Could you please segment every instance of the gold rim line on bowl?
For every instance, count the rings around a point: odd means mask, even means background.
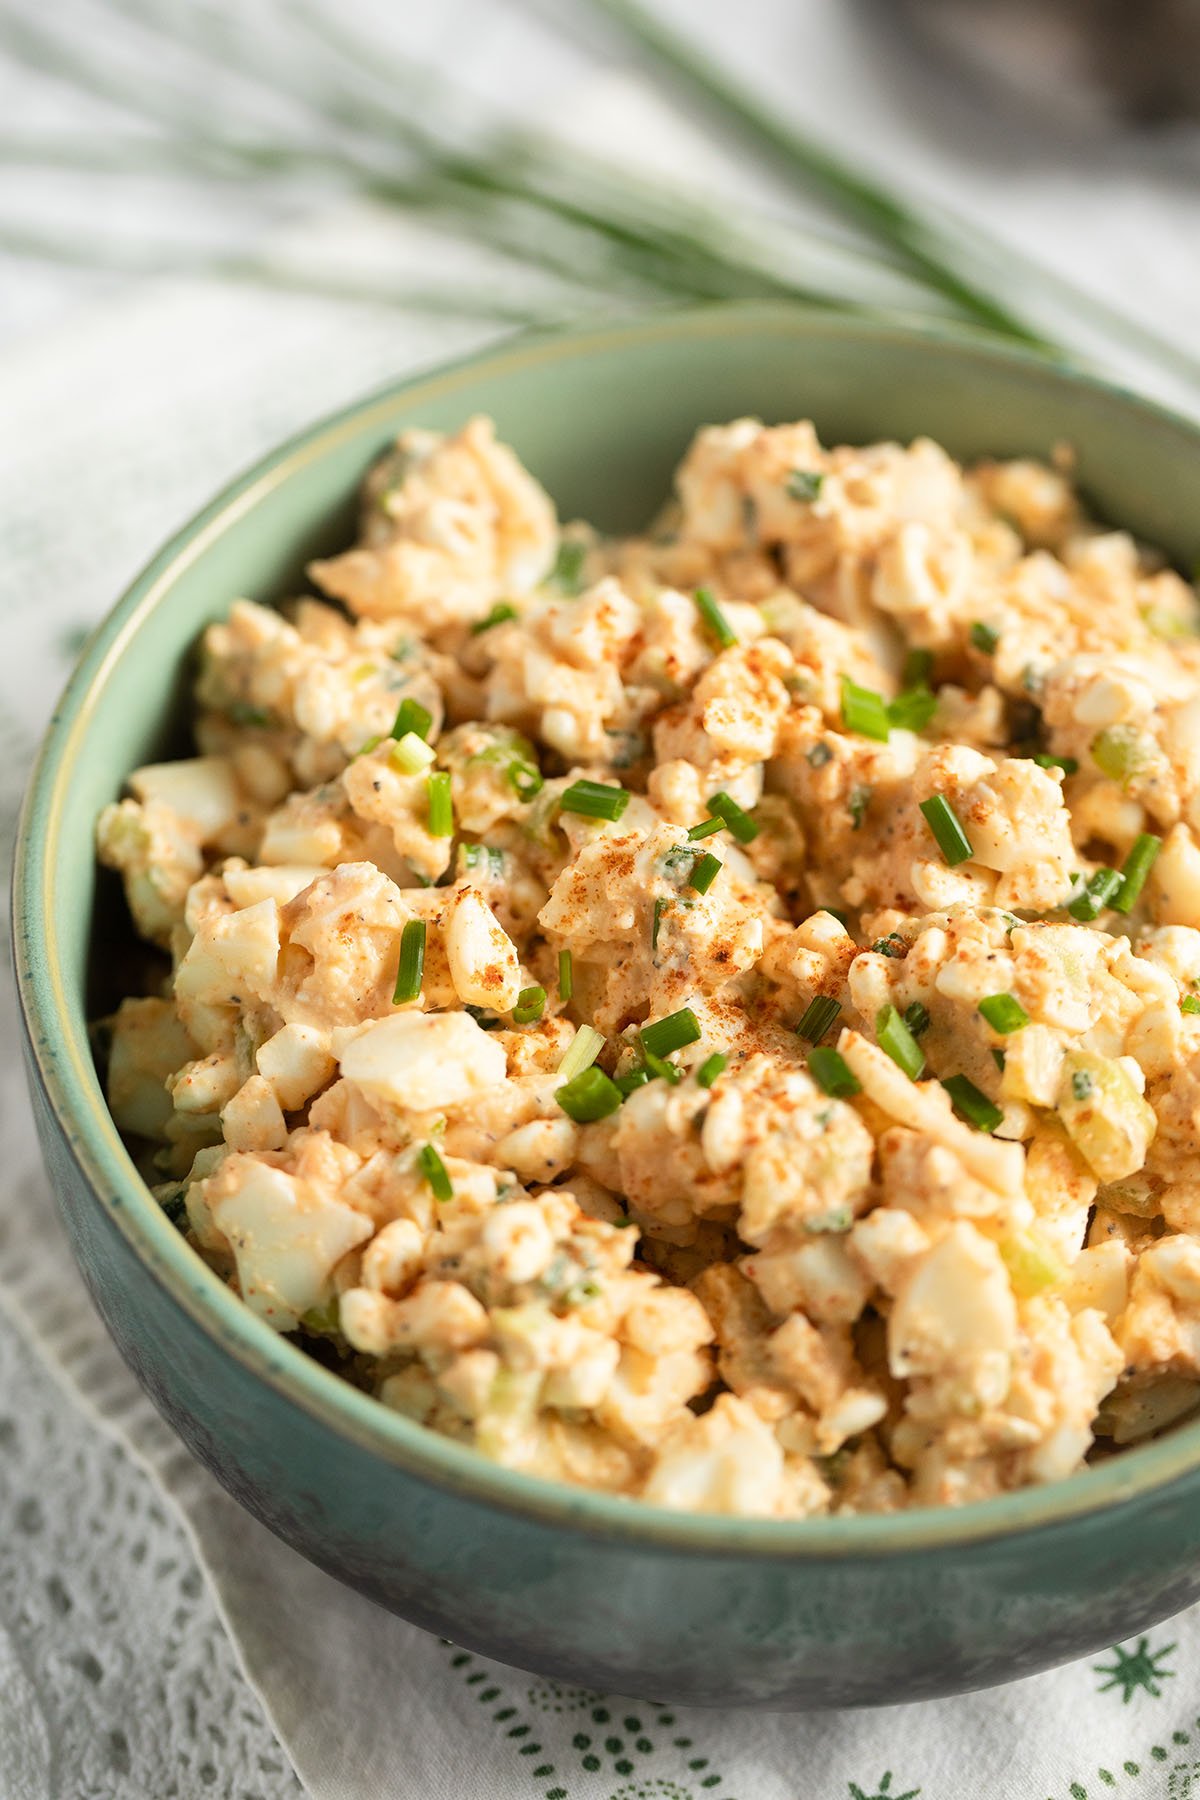
[[[158,551],[96,628],[56,707],[32,771],[18,829],[13,878],[13,942],[19,996],[43,1089],[87,1182],[146,1267],[189,1315],[276,1392],[344,1436],[427,1480],[513,1511],[586,1532],[645,1540],[681,1552],[823,1558],[867,1553],[884,1555],[994,1539],[1094,1514],[1164,1487],[1200,1465],[1200,1420],[1057,1482],[953,1507],[923,1507],[893,1514],[779,1520],[674,1511],[506,1468],[396,1413],[320,1364],[253,1314],[166,1220],[137,1172],[103,1099],[86,1037],[70,1029],[50,1051],[46,1031],[69,1017],[71,1006],[53,916],[45,899],[52,887],[64,792],[109,672],[175,578],[264,496],[376,418],[384,425],[402,396],[410,405],[452,394],[483,373],[498,375],[609,347],[650,342],[662,336],[737,337],[752,323],[772,322],[802,334],[806,327],[949,346],[1027,372],[1041,372],[1137,408],[1153,425],[1195,434],[1197,427],[1183,416],[1059,360],[1003,346],[969,330],[900,320],[870,323],[785,305],[746,303],[661,314],[602,329],[538,330],[389,385],[303,429],[236,478]],[[43,976],[22,944],[38,916],[43,920],[46,1008],[40,1002]],[[82,1108],[72,1102],[69,1077],[77,1083]]]

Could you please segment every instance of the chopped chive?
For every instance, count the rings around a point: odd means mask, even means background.
[[[720,790],[709,797],[707,803],[711,813],[720,818],[730,831],[737,842],[744,845],[753,842],[759,834],[761,828],[751,814],[742,809],[726,791]]]
[[[818,498],[823,488],[825,477],[822,472],[806,470],[793,469],[788,476],[786,486],[789,497],[804,502],[812,502]]]
[[[708,817],[689,829],[687,835],[689,842],[701,841],[725,828],[725,821],[719,817]]]
[[[658,1058],[665,1058],[673,1052],[699,1040],[701,1036],[701,1028],[691,1008],[683,1008],[676,1012],[642,1027],[639,1034],[643,1051]]]
[[[407,775],[417,775],[434,764],[435,752],[417,733],[408,733],[393,744],[388,759],[396,769]]]
[[[833,1024],[842,1010],[841,1004],[828,995],[817,995],[809,1004],[797,1028],[798,1035],[814,1044],[818,1043]]]
[[[574,814],[615,822],[621,818],[631,798],[630,793],[620,786],[600,783],[587,779],[582,779],[572,784],[560,798],[560,810]]]
[[[706,853],[694,862],[687,884],[695,891],[701,894],[707,893],[724,865],[714,854]]]
[[[431,1144],[424,1144],[418,1154],[418,1163],[422,1173],[436,1200],[443,1202],[451,1200],[453,1196],[453,1187],[448,1172],[442,1159],[436,1148]]]
[[[583,1024],[578,1027],[574,1037],[560,1060],[557,1071],[568,1082],[594,1063],[605,1043],[604,1036],[589,1025]]]
[[[670,902],[661,898],[654,901],[653,910],[653,919],[651,937],[651,951],[656,950],[659,938],[663,914]]]
[[[439,772],[429,775],[427,783],[428,805],[428,832],[432,837],[443,838],[452,836],[454,829],[453,805],[450,773]]]
[[[681,1070],[655,1053],[642,1047],[645,1065],[651,1077],[664,1079],[671,1085],[677,1085],[682,1079]]]
[[[403,1004],[415,1000],[419,995],[423,974],[426,945],[427,928],[425,920],[413,919],[406,922],[402,932],[398,972],[393,998],[393,1004]]]
[[[903,1017],[905,1023],[914,1038],[920,1037],[931,1023],[929,1010],[921,1002],[913,1002],[905,1010]]]
[[[976,621],[971,626],[969,635],[972,646],[985,655],[992,655],[998,646],[1001,635],[992,627],[981,621]]]
[[[827,1046],[815,1046],[808,1054],[807,1063],[809,1071],[823,1092],[833,1098],[850,1098],[861,1091],[861,1084],[839,1052]]]
[[[590,1066],[556,1089],[555,1098],[560,1108],[576,1123],[592,1122],[605,1118],[618,1110],[622,1102],[623,1095],[616,1083],[598,1067]]]
[[[911,1080],[916,1081],[925,1069],[925,1057],[909,1028],[894,1005],[889,1003],[880,1008],[876,1020],[876,1034],[879,1045]]]
[[[178,1228],[186,1229],[188,1219],[186,1201],[186,1184],[180,1183],[159,1198],[160,1207],[170,1223]]]
[[[640,1087],[648,1084],[651,1078],[650,1074],[645,1067],[636,1067],[614,1078],[614,1084],[624,1098],[628,1098],[630,1094]]]
[[[426,739],[432,723],[432,715],[427,709],[411,698],[406,698],[400,703],[390,734],[393,739],[400,740],[412,733],[422,740]]]
[[[1186,1014],[1200,1014],[1200,996],[1190,994],[1183,997],[1180,1002],[1180,1010]]]
[[[1078,1101],[1085,1101],[1092,1095],[1095,1084],[1092,1074],[1085,1070],[1076,1070],[1071,1077],[1072,1097]]]
[[[506,771],[508,782],[521,800],[528,803],[539,793],[544,785],[544,779],[537,765],[515,755],[509,763]]]
[[[589,549],[584,542],[563,540],[559,543],[554,564],[548,579],[563,592],[570,595],[578,595],[582,588],[583,569]]]
[[[558,985],[560,998],[565,1003],[571,1001],[573,994],[573,970],[572,953],[568,948],[558,952]]]
[[[1120,872],[1103,866],[1092,874],[1081,893],[1069,903],[1066,910],[1078,921],[1086,923],[1095,920],[1104,909],[1111,905],[1122,887],[1123,878]]]
[[[929,724],[937,709],[938,697],[926,686],[914,686],[903,690],[886,708],[888,720],[892,726],[917,732]]]
[[[1029,1014],[1012,993],[1002,992],[983,998],[978,1005],[978,1011],[987,1023],[999,1033],[1005,1036],[1030,1024]]]
[[[1004,1050],[993,1046],[990,1053],[993,1061],[998,1070],[1003,1073],[1006,1066],[1006,1054]]]
[[[470,628],[471,635],[479,635],[502,623],[517,619],[518,615],[516,608],[507,602],[499,602],[493,606],[486,617],[473,623]]]
[[[380,743],[384,741],[381,734],[375,734],[367,739],[354,754],[357,757],[364,755],[377,747]]]
[[[981,1090],[964,1075],[956,1074],[944,1080],[941,1084],[949,1096],[955,1113],[975,1129],[992,1134],[1004,1120],[1003,1110],[992,1102]]]
[[[730,648],[738,643],[737,637],[710,590],[705,586],[696,590],[693,596],[694,603],[708,632],[723,650]]]
[[[545,1009],[547,998],[546,990],[538,984],[524,988],[520,991],[517,1002],[512,1011],[513,1022],[520,1025],[534,1023],[541,1019]]]
[[[947,865],[953,867],[969,859],[973,853],[971,844],[958,818],[943,795],[935,795],[920,803],[920,810],[927,822]]]
[[[708,1057],[696,1072],[696,1079],[701,1088],[710,1089],[728,1065],[728,1057],[725,1053],[715,1052]]]
[[[934,656],[930,650],[923,648],[913,648],[908,651],[903,667],[902,682],[905,687],[931,686],[931,678],[934,666]]]
[[[1122,867],[1122,884],[1119,892],[1112,900],[1113,909],[1125,915],[1130,913],[1140,894],[1151,869],[1162,847],[1162,839],[1155,834],[1141,833],[1136,839]]]
[[[1079,765],[1077,759],[1069,756],[1062,756],[1049,753],[1037,753],[1031,759],[1039,766],[1045,769],[1059,767],[1067,775],[1077,773]]]
[[[841,704],[842,718],[846,729],[881,742],[888,741],[890,728],[887,705],[880,693],[859,685],[846,675],[841,676]]]
[[[848,797],[847,806],[852,822],[852,830],[859,830],[870,804],[872,796],[872,788],[857,784],[851,791]]]
[[[891,932],[885,937],[875,941],[871,947],[872,953],[879,954],[892,959],[901,959],[906,956],[908,947],[904,939],[897,932]]]

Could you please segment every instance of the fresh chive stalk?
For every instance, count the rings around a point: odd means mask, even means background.
[[[1162,847],[1162,839],[1155,834],[1141,833],[1136,839],[1122,867],[1122,885],[1112,901],[1113,909],[1125,915],[1129,914],[1138,900],[1147,878]]]
[[[1003,1121],[1004,1115],[1003,1110],[992,1102],[982,1091],[963,1074],[956,1074],[944,1080],[941,1084],[949,1096],[955,1113],[975,1129],[987,1133],[993,1133]]]
[[[1065,775],[1071,775],[1077,772],[1079,765],[1076,758],[1043,752],[1035,754],[1031,760],[1044,769],[1061,768]]]
[[[720,790],[709,797],[707,804],[711,812],[721,819],[738,843],[745,845],[755,841],[761,828],[752,815],[741,808],[726,791]]]
[[[1029,1014],[1012,993],[1003,992],[986,997],[979,1002],[978,1011],[991,1028],[1004,1036],[1026,1027],[1030,1022]]]
[[[708,633],[723,650],[737,645],[737,637],[709,588],[701,586],[693,595],[694,603]]]
[[[938,696],[927,686],[919,685],[905,688],[886,708],[888,720],[891,726],[918,732],[922,730],[929,724],[937,710]]]
[[[599,1068],[589,1065],[557,1089],[554,1096],[560,1108],[576,1123],[594,1122],[617,1112],[624,1096],[617,1084]]]
[[[583,571],[588,551],[585,542],[564,540],[559,543],[555,561],[548,579],[564,593],[575,597],[581,592],[583,583]]]
[[[861,1092],[861,1084],[839,1052],[827,1046],[816,1045],[808,1054],[807,1063],[809,1071],[823,1092],[831,1097],[842,1099],[850,1098]]]
[[[822,472],[816,471],[793,469],[787,479],[786,488],[790,497],[802,502],[811,503],[819,497],[826,479]]]
[[[818,1043],[834,1023],[842,1010],[841,1004],[830,996],[818,995],[808,1005],[797,1028],[798,1035],[813,1044]]]
[[[844,674],[841,678],[841,707],[843,723],[848,730],[884,743],[888,740],[890,727],[887,704],[880,693],[860,685]]]
[[[424,1144],[418,1154],[418,1164],[424,1177],[436,1200],[443,1202],[451,1200],[453,1196],[453,1186],[445,1165],[437,1149],[431,1144]]]
[[[508,602],[497,602],[485,617],[470,626],[471,635],[479,635],[502,623],[518,619],[517,609]]]
[[[574,814],[614,822],[620,819],[627,807],[631,796],[622,786],[599,783],[588,779],[581,779],[572,784],[561,796],[560,810]]]
[[[983,621],[976,621],[971,626],[969,636],[972,646],[985,655],[993,655],[1000,641],[1000,633]]]
[[[925,1057],[914,1036],[895,1006],[889,1003],[879,1009],[876,1020],[876,1034],[879,1045],[911,1080],[916,1081],[925,1069]]]
[[[930,650],[923,648],[914,648],[907,651],[902,672],[902,679],[904,687],[928,687],[932,685],[932,676],[934,665],[934,656]]]
[[[653,1051],[647,1050],[643,1047],[643,1055],[645,1066],[651,1078],[661,1078],[670,1085],[678,1085],[682,1078],[682,1072],[678,1067]]]
[[[398,972],[393,998],[393,1004],[404,1004],[415,1000],[420,992],[423,974],[427,934],[427,926],[425,920],[414,919],[407,921],[402,931]]]
[[[650,1071],[644,1067],[636,1067],[614,1078],[614,1083],[624,1099],[641,1086],[647,1085],[651,1079]]]
[[[702,841],[707,838],[726,828],[726,822],[720,817],[710,817],[701,821],[689,829],[687,835],[689,842],[695,842]]]
[[[941,795],[935,795],[920,803],[920,809],[948,866],[954,867],[970,859],[973,853],[970,841],[948,801]]]
[[[729,1064],[726,1053],[716,1052],[708,1057],[696,1072],[697,1083],[703,1088],[710,1089]]]
[[[521,1025],[534,1023],[540,1020],[544,1013],[547,1000],[546,990],[539,985],[532,985],[521,990],[512,1012],[512,1017],[515,1024]]]
[[[691,1008],[683,1008],[676,1012],[642,1027],[639,1034],[643,1052],[658,1058],[665,1058],[674,1052],[700,1039],[702,1030]]]
[[[930,1013],[922,1002],[913,1002],[905,1010],[903,1016],[904,1022],[915,1039],[920,1037],[928,1027],[930,1023]]]
[[[605,1043],[604,1035],[587,1024],[582,1024],[579,1028],[560,1061],[557,1072],[568,1082],[594,1063]]]
[[[1200,996],[1190,994],[1183,997],[1180,1002],[1180,1009],[1182,1013],[1195,1015],[1200,1013]]]
[[[573,997],[573,967],[572,952],[567,948],[558,953],[558,984],[560,999],[567,1004]]]

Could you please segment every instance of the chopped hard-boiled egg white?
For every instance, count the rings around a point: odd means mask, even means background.
[[[1094,1445],[1131,1444],[1200,1406],[1200,602],[1155,550],[1090,522],[1063,473],[1025,460],[961,468],[932,442],[824,448],[811,426],[740,421],[700,431],[676,476],[676,499],[646,535],[618,541],[556,521],[551,501],[482,419],[453,435],[407,432],[366,479],[358,543],[310,571],[322,594],[276,610],[238,599],[202,641],[193,757],[142,767],[98,822],[99,857],[122,876],[136,930],[171,959],[100,1030],[111,1106],[171,1218],[247,1304],[394,1408],[513,1467],[682,1509],[782,1517],[959,1503],[1072,1473]]]

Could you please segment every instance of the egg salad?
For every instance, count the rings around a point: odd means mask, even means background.
[[[1200,1405],[1200,608],[1195,590],[1151,548],[1086,516],[1066,456],[960,466],[930,440],[825,449],[811,425],[740,421],[699,431],[676,474],[673,500],[645,535],[621,540],[569,523],[483,418],[454,435],[407,431],[368,475],[355,547],[310,567],[314,594],[277,608],[238,598],[200,644],[192,757],[140,767],[97,823],[99,858],[121,876],[148,976],[104,1025],[108,1101],[162,1205],[197,1252],[254,1312],[393,1409],[510,1467],[671,1508],[784,1518],[962,1503],[1066,1476]]]

